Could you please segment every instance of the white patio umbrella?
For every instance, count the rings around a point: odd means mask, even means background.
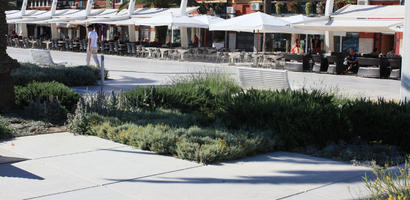
[[[196,15],[198,16],[193,16],[193,19],[195,19],[204,23],[208,25],[208,28],[210,24],[214,24],[222,21],[225,21],[225,19],[219,17],[208,15]],[[207,39],[207,33],[208,32],[204,31],[204,37],[203,41],[205,42]]]
[[[199,15],[191,17],[196,20],[200,21],[208,25],[209,26],[210,24],[214,24],[222,21],[225,21],[225,19],[219,17],[208,15]]]
[[[397,24],[402,23],[404,19],[404,6],[385,6],[363,5],[347,5],[334,13],[327,19],[299,24],[295,24],[294,27],[296,28],[312,30],[329,31],[359,32],[396,32],[390,28],[393,27]]]
[[[275,31],[284,31],[290,28],[290,22],[284,20],[279,17],[272,16],[261,12],[256,12],[254,13],[248,14],[233,18],[210,25],[209,28],[210,31],[227,31],[250,32],[256,32],[257,34],[262,33],[267,33]],[[259,48],[259,36],[257,37],[257,51]]]
[[[167,14],[156,16],[151,18],[143,19],[136,21],[135,25],[152,26],[150,27],[161,26],[167,26],[171,27],[171,40],[170,44],[172,48],[173,34],[173,28],[175,27],[179,27],[200,28],[208,28],[208,25],[198,20],[194,19],[193,18],[193,17],[186,16],[176,15],[172,13],[167,13]]]
[[[250,32],[258,32],[263,33],[268,32],[274,30],[279,30],[284,29],[288,27],[290,23],[284,20],[279,17],[272,16],[261,12],[257,12],[248,14],[236,17],[219,22],[214,24],[210,24],[209,30],[214,31],[227,31]]]
[[[206,28],[209,26],[205,23],[200,21],[193,18],[194,17],[176,15],[172,13],[167,13],[167,14],[156,16],[151,18],[143,19],[136,21],[135,25],[139,25],[150,26],[154,27],[157,26],[164,26],[179,27],[200,28]]]

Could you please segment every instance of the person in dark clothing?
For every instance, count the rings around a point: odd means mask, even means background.
[[[370,56],[375,58],[379,57],[380,53],[376,47],[375,49],[374,47],[373,52],[370,53]]]
[[[346,64],[347,66],[347,70],[346,68],[345,73],[349,72],[350,71],[357,73],[358,69],[358,54],[352,49],[350,49],[349,52],[348,56],[345,59]]]

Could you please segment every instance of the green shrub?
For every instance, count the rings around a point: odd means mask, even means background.
[[[76,93],[75,91],[60,83],[54,82],[46,82],[44,83],[34,82],[24,86],[15,86],[16,99],[16,103],[19,107],[23,108],[27,106],[36,101],[40,103],[50,102],[50,99],[54,99],[62,105],[61,109],[65,109],[69,111],[73,111],[77,103],[81,96],[81,95]]]
[[[0,122],[0,140],[12,138],[13,136],[12,131],[4,124]]]
[[[272,130],[275,134],[279,135],[284,148],[289,149],[299,146],[312,145],[324,146],[328,142],[346,138],[347,127],[343,126],[343,121],[334,102],[334,97],[317,91],[311,92],[303,91],[278,91],[278,92],[254,90],[253,89],[236,94],[233,98],[228,98],[224,104],[224,111],[221,116],[221,120],[227,127],[238,129],[238,128],[266,130],[267,129]]]
[[[174,128],[181,128],[188,129],[194,126],[205,127],[216,127],[236,133],[241,130],[249,132],[265,133],[262,138],[275,138],[275,146],[285,150],[293,150],[299,147],[313,146],[318,149],[322,149],[330,144],[334,144],[343,141],[350,144],[366,145],[377,141],[383,146],[393,145],[400,147],[402,151],[408,152],[410,147],[409,133],[410,135],[409,114],[410,104],[406,103],[399,104],[391,102],[380,101],[339,99],[333,95],[317,91],[308,91],[304,90],[294,91],[289,90],[283,91],[241,90],[234,81],[221,75],[213,74],[208,76],[202,75],[176,80],[174,84],[166,87],[142,88],[107,96],[103,93],[99,93],[85,97],[83,102],[81,115],[77,114],[72,117],[75,132],[88,135],[87,116],[91,113],[99,113],[99,115],[139,126],[155,125],[165,125]],[[206,162],[212,162],[221,158],[225,159],[231,155],[220,154],[217,149],[218,142],[201,138],[196,142],[192,142],[190,137],[180,141],[186,146],[177,146],[176,151],[179,156]],[[203,160],[201,156],[207,152],[217,157]],[[198,147],[203,150],[202,154],[197,151],[188,153]],[[152,148],[149,146],[135,143],[141,148]],[[168,138],[163,138],[164,142],[173,140]],[[113,126],[123,125],[121,123],[111,124]]]
[[[397,103],[380,100],[376,102],[364,99],[351,101],[344,105],[342,111],[343,116],[345,116],[347,125],[349,128],[351,134],[365,141],[380,141],[384,144],[396,145],[406,152],[410,152],[410,104],[404,103],[399,104]]]
[[[82,119],[70,120],[68,126],[72,132],[79,134],[84,134],[95,135],[118,142],[131,145],[140,149],[153,151],[162,154],[173,155],[179,158],[205,163],[210,163],[235,159],[264,152],[269,152],[276,148],[276,139],[272,137],[272,133],[262,133],[264,132],[251,133],[244,131],[227,131],[209,127],[201,128],[194,126],[183,128],[172,125],[158,123],[152,124],[139,125],[131,122],[127,122],[120,120],[116,117],[103,117],[97,113],[83,115]],[[139,115],[137,111],[134,115]]]
[[[220,97],[233,94],[240,91],[240,87],[232,80],[224,75],[216,74],[210,74],[206,75],[199,75],[182,78],[175,80],[173,85],[167,87],[145,88],[140,88],[126,92],[125,95],[129,102],[135,107],[150,109],[162,108],[171,109],[178,109],[183,112],[192,113],[196,113],[210,117],[214,117],[215,113],[219,111]]]
[[[48,82],[55,81],[63,84],[67,86],[79,86],[96,85],[98,80],[100,79],[100,71],[98,68],[90,66],[66,67],[62,66],[52,67],[40,67],[36,65],[27,63],[23,63],[20,67],[13,70],[11,74],[14,81],[15,85],[26,85],[32,82]],[[106,72],[105,76],[107,77],[108,73]]]

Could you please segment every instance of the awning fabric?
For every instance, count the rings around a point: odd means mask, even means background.
[[[156,16],[172,13],[178,13],[180,12],[179,8],[137,8],[131,16],[129,15],[128,10],[123,10],[119,12],[115,9],[107,9],[102,13],[94,16],[90,16],[86,19],[81,19],[71,20],[66,23],[71,24],[100,24],[123,25],[130,25],[135,24],[135,21],[139,19],[150,18]],[[199,8],[197,7],[188,7],[185,13],[189,14]]]
[[[395,32],[391,27],[399,23],[398,21],[374,20],[347,20],[349,19],[341,20],[334,19],[327,21],[313,22],[300,25],[295,25],[295,27],[311,30],[332,31],[358,32]]]
[[[150,18],[144,19],[139,20],[135,22],[135,25],[153,26],[162,26],[181,27],[202,28],[208,28],[208,25],[198,20],[195,20],[193,17],[176,15],[171,13],[161,15]]]
[[[212,24],[209,27],[211,31],[227,31],[250,32],[271,32],[274,30],[278,30],[285,29],[285,27],[289,25],[289,22],[283,20],[278,17],[273,16],[260,12],[256,12],[254,13],[248,14],[232,18],[218,23]]]
[[[214,24],[222,21],[226,21],[225,20],[219,17],[208,15],[196,15],[198,16],[193,16],[193,19],[200,21],[208,25],[209,26],[210,24]]]
[[[367,6],[359,5],[347,5],[334,13],[327,19],[319,21],[308,22],[299,24],[294,24],[294,27],[309,30],[335,31],[356,32],[394,32],[398,31],[391,27],[393,27],[398,24],[402,23],[404,19],[404,6],[379,6],[365,5]]]

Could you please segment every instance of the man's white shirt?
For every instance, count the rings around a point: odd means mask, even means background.
[[[91,48],[96,47],[98,47],[97,43],[98,39],[98,35],[96,31],[95,30],[91,30],[93,31],[90,31],[88,35],[88,39],[91,39]]]

